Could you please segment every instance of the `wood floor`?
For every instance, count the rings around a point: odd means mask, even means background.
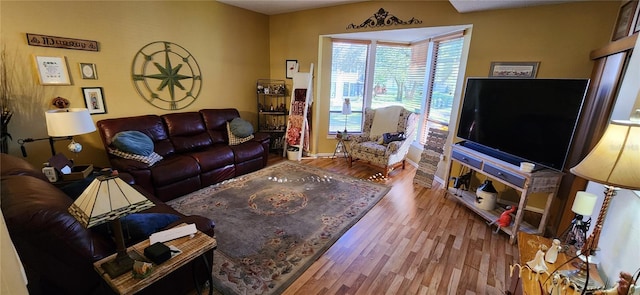
[[[407,165],[405,170],[399,169],[392,172],[384,183],[392,187],[389,193],[355,225],[347,232],[287,289],[283,294],[502,294],[509,289],[509,265],[518,260],[517,246],[508,244],[508,236],[503,233],[494,233],[495,228],[490,228],[484,220],[456,201],[454,196],[443,197],[444,191],[441,186],[428,189],[412,185],[415,167]],[[323,159],[301,160],[305,164],[360,178],[366,179],[382,170],[356,162],[350,169],[345,159]],[[272,155],[268,165],[275,164],[283,159]]]

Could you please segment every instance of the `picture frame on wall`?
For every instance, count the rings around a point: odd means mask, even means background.
[[[297,72],[297,67],[298,61],[296,60],[286,60],[286,78],[288,79],[292,79],[295,72]]]
[[[95,64],[91,63],[79,63],[80,71],[82,79],[90,79],[97,80],[97,73]]]
[[[107,112],[102,87],[83,87],[82,90],[86,106],[90,114],[106,114]]]
[[[638,0],[631,0],[622,5],[620,9],[612,37],[612,41],[615,41],[629,35],[631,27],[634,17],[638,3]]]
[[[69,74],[66,62],[66,58],[63,56],[40,56],[34,55],[34,58],[33,58],[38,78],[41,85],[70,85],[71,83]]]
[[[537,74],[538,69],[540,62],[492,62],[490,68],[489,77],[516,78],[535,78]]]

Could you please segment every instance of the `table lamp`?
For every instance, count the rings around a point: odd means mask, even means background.
[[[347,133],[347,129],[348,115],[352,114],[351,106],[349,98],[345,98],[343,102],[342,109],[342,114],[345,115],[345,124],[344,135],[345,137]]]
[[[571,210],[575,213],[574,218],[565,233],[561,235],[565,244],[574,246],[577,248],[581,248],[584,244],[586,235],[590,227],[591,219],[597,198],[597,195],[582,191],[578,191],[577,193]],[[585,221],[582,217],[589,216],[589,219]]]
[[[94,179],[87,188],[68,209],[69,213],[82,224],[86,229],[106,222],[111,221],[113,226],[117,250],[117,256],[112,260],[104,263],[100,266],[108,273],[111,278],[115,278],[122,274],[131,270],[133,266],[134,261],[129,255],[126,248],[120,218],[149,208],[156,205],[121,179],[109,169],[102,170],[102,174]]]
[[[634,118],[628,121],[611,121],[601,139],[586,157],[576,166],[570,169],[572,173],[587,180],[605,185],[605,197],[593,231],[577,254],[583,263],[580,269],[565,272],[565,274],[578,288],[590,290],[598,289],[604,287],[601,283],[587,280],[588,263],[598,264],[595,256],[604,221],[611,201],[616,192],[620,188],[635,190],[640,188],[640,139],[640,120]]]
[[[71,138],[71,142],[68,146],[68,149],[72,152],[77,153],[82,150],[82,145],[81,145],[73,140],[73,136],[89,133],[97,130],[94,123],[87,108],[69,108],[67,109],[62,109],[50,110],[45,113],[46,122],[48,134],[50,138],[61,137]],[[52,154],[55,155],[55,151],[52,140],[51,143]]]

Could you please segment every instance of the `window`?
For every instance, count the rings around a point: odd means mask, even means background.
[[[342,41],[333,41],[332,60],[331,85],[330,99],[329,128],[330,133],[335,133],[338,131],[347,130],[350,132],[362,132],[361,124],[363,115],[365,74],[369,43]],[[348,115],[342,115],[342,108],[345,99],[349,99],[351,106],[352,114]]]
[[[378,43],[376,47],[375,65],[373,83],[373,90],[371,108],[377,108],[392,105],[401,105],[409,110],[420,113],[423,98],[428,42],[422,42],[417,44],[407,45]]]
[[[424,144],[429,126],[436,125],[445,128],[448,124],[453,103],[453,96],[458,78],[458,69],[463,41],[462,33],[437,39],[414,42],[410,44],[385,42],[336,39],[332,40],[332,61],[329,128],[331,134],[344,130],[356,133],[362,131],[363,110],[368,106],[376,108],[392,105],[401,105],[407,109],[417,113],[425,113],[424,119],[421,123],[419,141]],[[349,99],[352,111],[350,115],[342,115],[342,106],[345,99]]]
[[[447,129],[449,124],[454,96],[454,92],[457,86],[458,74],[459,66],[462,52],[463,42],[462,34],[455,35],[433,40],[433,45],[431,63],[431,69],[428,81],[427,94],[423,108],[426,112],[420,127],[420,133],[419,142],[425,144],[429,128],[434,128]]]

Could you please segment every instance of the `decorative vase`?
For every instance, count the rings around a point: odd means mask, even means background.
[[[497,196],[497,192],[495,188],[490,180],[485,180],[483,184],[479,186],[476,192],[476,201],[475,206],[483,210],[494,210],[496,202]]]

